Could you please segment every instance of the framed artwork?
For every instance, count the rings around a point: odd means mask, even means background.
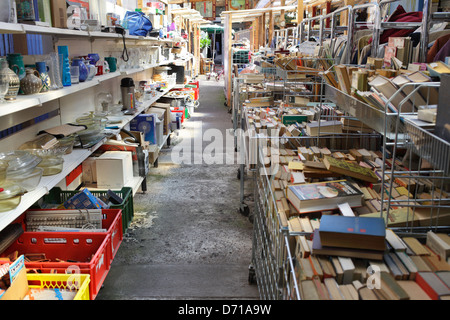
[[[226,0],[226,10],[228,11],[237,10],[241,10],[248,9],[249,7],[249,0]]]
[[[192,6],[192,8],[198,11],[199,11],[203,18],[207,19],[208,20],[215,20],[216,14],[216,2],[215,0],[209,1],[193,1],[191,0]]]

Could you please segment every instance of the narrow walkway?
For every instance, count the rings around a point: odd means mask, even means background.
[[[248,268],[251,261],[252,239],[252,224],[239,211],[239,182],[236,177],[238,167],[235,161],[231,117],[224,105],[223,82],[201,80],[200,86],[200,105],[191,119],[185,123],[185,127],[172,141],[171,147],[165,150],[160,156],[158,168],[151,168],[148,180],[148,193],[135,195],[135,217],[126,235],[97,299],[101,300],[188,299],[259,299],[257,286],[248,284]],[[204,150],[210,157],[201,157]],[[177,163],[180,158],[189,163]],[[217,149],[212,142],[218,142]],[[216,163],[210,164],[214,158]]]

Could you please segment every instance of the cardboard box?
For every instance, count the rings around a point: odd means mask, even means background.
[[[150,145],[148,141],[145,141],[143,132],[137,131],[129,131],[136,139],[139,144],[144,148],[142,149],[148,149],[149,145]],[[121,135],[122,140],[130,137],[128,136],[130,135],[123,133],[125,132],[120,132],[120,137]],[[135,157],[133,153],[133,161]],[[131,141],[130,139],[129,141]]]
[[[162,23],[161,18],[162,16],[158,14],[156,14],[156,10],[155,9],[155,13],[148,13],[147,16],[151,22],[154,29],[159,29],[162,27]]]
[[[97,150],[104,151],[126,151],[131,153],[132,157],[133,175],[138,176],[140,171],[139,162],[138,156],[139,148],[135,143],[131,144],[125,143],[125,142],[113,139],[109,139]],[[141,145],[143,145],[143,151],[145,151],[147,147],[151,144],[141,138]],[[143,137],[143,135],[141,132],[137,132],[134,136]],[[135,132],[134,130],[130,132]],[[124,135],[120,134],[123,136],[128,136]]]
[[[92,184],[96,183],[97,179],[96,170],[96,157],[89,157],[83,161],[82,166],[82,181],[87,184]]]
[[[27,277],[26,270],[24,262],[24,257],[22,254],[19,258],[9,266],[9,275],[11,280],[11,284],[9,288],[4,291],[0,290],[0,300],[23,300],[29,290]]]
[[[107,151],[97,158],[96,162],[97,180],[97,188],[102,189],[120,189],[129,183],[133,178],[133,169],[132,156],[131,152],[125,151]]]
[[[51,0],[50,6],[51,8],[51,13],[52,25],[53,27],[62,28],[67,28],[67,10],[66,1],[64,0]]]
[[[161,109],[165,111],[164,113],[164,117],[163,134],[166,135],[170,133],[171,114],[170,109],[170,104],[162,103],[157,102],[152,105],[150,110]]]
[[[159,149],[157,145],[151,145],[149,148],[149,163],[153,165],[157,159],[159,154]]]
[[[141,131],[144,135],[144,139],[152,144],[156,144],[157,142],[156,128],[157,114],[141,114],[136,117],[130,122],[130,129],[133,131]]]

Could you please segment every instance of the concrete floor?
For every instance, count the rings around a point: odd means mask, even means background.
[[[231,116],[224,105],[223,82],[200,80],[200,104],[192,118],[185,123],[185,128],[172,139],[170,148],[164,149],[159,159],[159,167],[151,168],[148,178],[148,192],[144,194],[138,193],[135,197],[135,216],[96,300],[227,299],[259,299],[257,285],[248,283],[249,268],[252,251],[252,223],[239,212],[239,196],[240,186],[237,177],[238,166],[235,160]],[[215,157],[217,164],[211,164],[207,158],[201,157],[204,151]],[[195,163],[178,163],[178,155]],[[213,140],[221,142],[216,150],[210,146]]]

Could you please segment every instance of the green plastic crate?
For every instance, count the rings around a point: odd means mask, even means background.
[[[134,216],[133,196],[133,192],[132,188],[128,187],[124,187],[120,190],[111,190],[124,200],[121,204],[111,204],[110,209],[122,209],[122,221],[123,233],[126,232]],[[58,205],[63,204],[67,200],[76,194],[80,192],[79,190],[71,191],[63,191],[60,187],[55,187],[50,190],[49,194],[44,196],[43,201],[48,204],[54,204]],[[89,190],[94,196],[99,197],[107,194],[107,190]]]

